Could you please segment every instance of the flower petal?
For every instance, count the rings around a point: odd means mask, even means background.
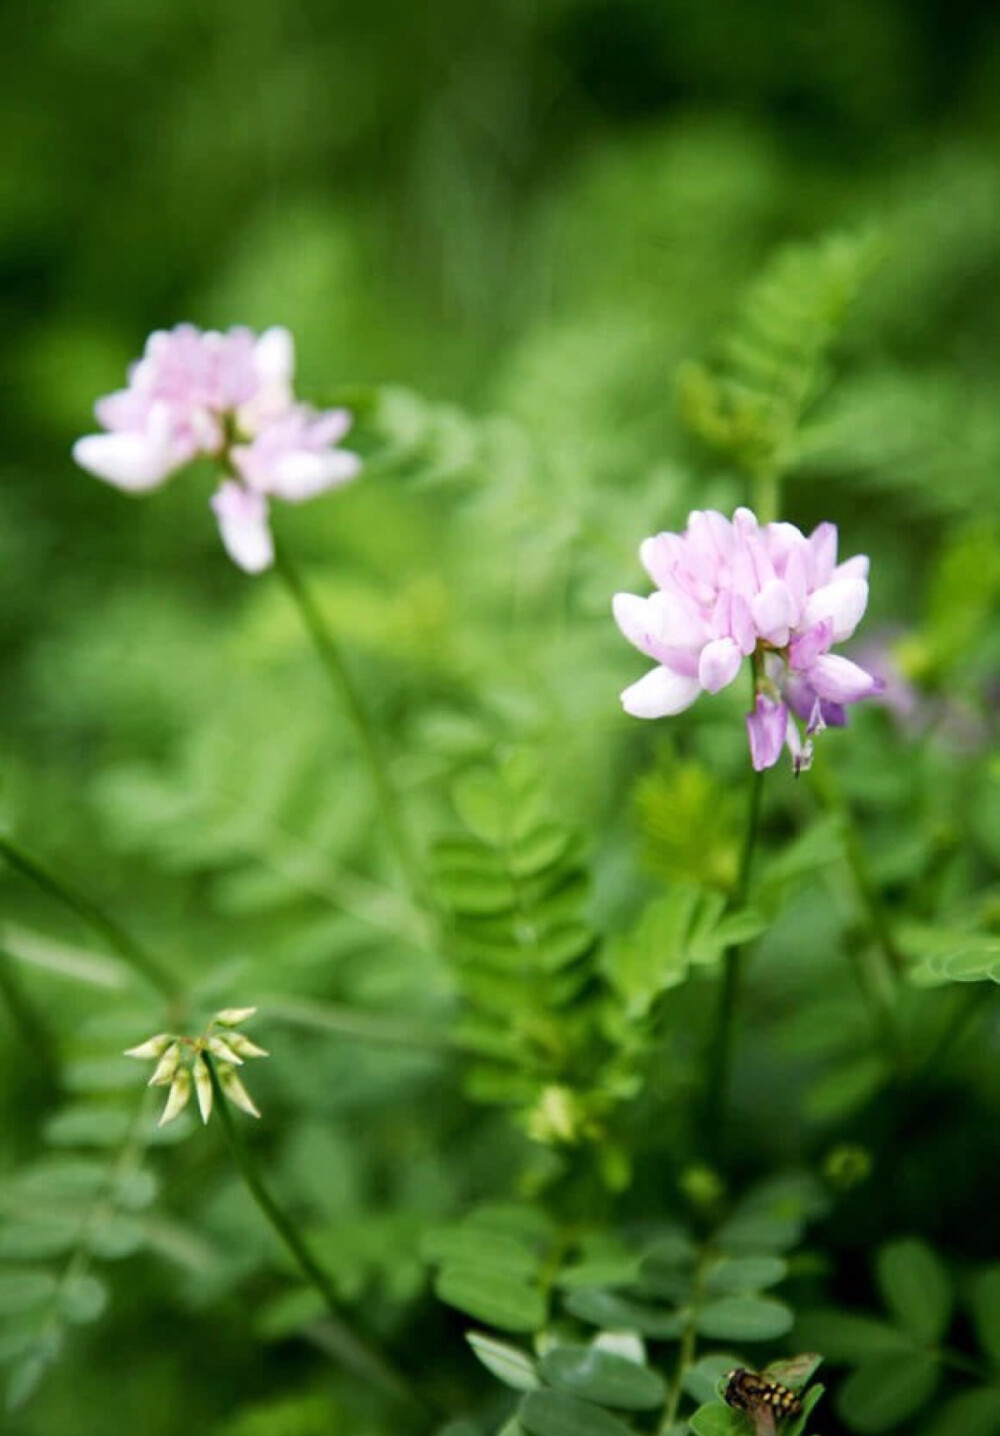
[[[840,655],[825,654],[818,657],[805,676],[819,698],[838,704],[849,703],[877,695],[882,689],[881,680],[874,678],[858,665]]]
[[[714,694],[730,684],[736,676],[742,663],[743,655],[737,643],[731,638],[724,637],[706,644],[701,653],[698,666],[698,681],[707,692]]]
[[[802,626],[808,628],[827,620],[832,622],[832,642],[840,642],[851,636],[864,613],[868,599],[868,584],[863,578],[838,578],[811,593],[806,603],[802,618]]]
[[[225,481],[211,500],[211,507],[218,521],[223,545],[234,562],[246,572],[256,574],[270,567],[274,560],[274,547],[268,521],[268,501],[263,495],[250,492],[235,482]]]
[[[788,643],[790,630],[795,617],[795,607],[788,586],[781,579],[771,579],[751,601],[751,612],[758,634],[766,641],[782,649]]]
[[[75,462],[89,473],[127,492],[141,493],[151,491],[162,485],[174,470],[185,461],[172,446],[164,417],[156,418],[155,413],[144,430],[114,432],[87,436],[76,441],[72,451]]]
[[[289,502],[302,502],[356,477],[361,470],[361,461],[357,455],[349,451],[333,449],[325,452],[317,453],[305,450],[291,451],[275,463],[268,492]]]
[[[701,686],[697,678],[680,675],[663,666],[658,666],[621,693],[621,702],[626,712],[636,717],[649,719],[674,715],[688,708],[695,700],[701,691]]]
[[[785,705],[759,693],[753,711],[745,716],[752,764],[755,770],[759,772],[771,767],[778,761],[786,739],[787,729],[791,726],[788,711]]]

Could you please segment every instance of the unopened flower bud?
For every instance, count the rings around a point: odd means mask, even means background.
[[[167,1033],[161,1033],[150,1038],[142,1044],[125,1050],[124,1055],[141,1060],[147,1060],[160,1058],[174,1040],[172,1035]]]
[[[207,1124],[212,1111],[213,1097],[213,1087],[210,1074],[203,1056],[199,1053],[195,1057],[192,1064],[192,1068],[197,1098],[203,1124]]]
[[[192,1088],[192,1081],[191,1074],[188,1068],[182,1067],[177,1073],[171,1085],[166,1104],[158,1125],[163,1126],[176,1118],[189,1102]]]
[[[227,1097],[231,1102],[249,1115],[259,1118],[261,1114],[243,1085],[235,1070],[229,1066],[220,1066],[217,1070],[221,1086]]]
[[[221,1062],[233,1065],[242,1065],[242,1059],[231,1044],[228,1038],[224,1039],[214,1035],[208,1038],[206,1045],[209,1052]]]
[[[232,1027],[239,1026],[254,1015],[258,1009],[254,1006],[238,1008],[228,1008],[221,1010],[214,1015],[212,1022],[223,1026]]]
[[[227,1035],[226,1042],[231,1051],[242,1058],[256,1058],[269,1056],[269,1052],[252,1041],[242,1033],[235,1032]]]
[[[182,1051],[180,1044],[174,1040],[167,1048],[161,1057],[147,1085],[153,1086],[168,1085],[172,1083],[181,1061]]]

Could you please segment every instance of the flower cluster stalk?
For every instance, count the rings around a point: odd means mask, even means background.
[[[340,650],[311,592],[285,548],[276,551],[275,569],[299,613],[327,679],[337,695],[353,727],[375,794],[383,827],[399,868],[406,878],[412,898],[418,907],[423,907],[421,878],[412,847],[400,816],[397,799],[388,776],[385,758],[378,736]]]
[[[401,1403],[423,1411],[425,1405],[406,1379],[374,1345],[346,1323],[329,1277],[317,1261],[294,1224],[274,1199],[261,1178],[254,1159],[229,1109],[213,1058],[207,1054],[205,1058],[225,1139],[237,1170],[254,1202],[290,1254],[304,1278],[320,1295],[326,1308],[327,1345],[345,1365]]]
[[[705,1137],[711,1152],[718,1152],[723,1144],[723,1135],[732,1061],[732,1051],[744,945],[740,944],[727,949],[723,961],[723,973],[714,1026],[709,1048],[704,1122]],[[754,854],[758,835],[763,789],[763,771],[754,771],[751,777],[746,826],[737,880],[732,895],[731,907],[736,910],[744,905],[748,894]]]
[[[5,837],[0,836],[0,856],[9,866],[41,891],[71,911],[96,933],[103,938],[125,963],[154,987],[176,1009],[183,1000],[183,988],[169,969],[114,919],[90,899]]]

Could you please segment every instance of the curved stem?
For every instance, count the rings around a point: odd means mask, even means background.
[[[717,1152],[721,1146],[721,1132],[728,1095],[734,1030],[744,945],[735,945],[725,952],[723,976],[714,1029],[708,1052],[708,1071],[704,1119],[706,1139],[711,1149]],[[730,909],[738,909],[745,904],[748,893],[753,859],[759,827],[764,771],[753,771],[748,806],[747,821],[737,881],[731,898]]]
[[[377,800],[383,825],[399,866],[407,879],[411,893],[418,906],[422,908],[422,882],[413,851],[399,814],[397,800],[387,776],[385,760],[377,734],[340,651],[310,591],[286,551],[279,549],[276,554],[275,569],[298,610],[328,680],[336,692],[353,726]]]
[[[320,1295],[326,1308],[324,1327],[327,1348],[345,1365],[403,1404],[424,1409],[423,1403],[403,1376],[380,1351],[348,1326],[342,1314],[330,1278],[317,1261],[291,1220],[278,1204],[262,1181],[253,1156],[234,1120],[210,1054],[204,1056],[212,1083],[214,1102],[233,1161],[251,1197],[293,1259],[303,1277]]]
[[[687,1320],[683,1330],[674,1376],[661,1420],[657,1428],[657,1436],[664,1436],[676,1422],[683,1391],[683,1383],[686,1372],[694,1363],[696,1352],[697,1330],[696,1323],[701,1300],[703,1275],[708,1255],[708,1248],[701,1248],[693,1276],[692,1291]]]
[[[5,837],[0,836],[0,856],[9,866],[41,891],[71,911],[96,933],[100,935],[125,963],[144,978],[175,1006],[183,997],[183,989],[169,969],[133,938],[131,934],[88,898],[18,847]]]

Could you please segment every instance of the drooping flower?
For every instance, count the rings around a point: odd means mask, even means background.
[[[160,1032],[124,1054],[140,1060],[154,1060],[157,1064],[147,1085],[169,1087],[168,1097],[158,1125],[164,1125],[175,1119],[187,1105],[193,1092],[196,1096],[203,1123],[208,1122],[213,1106],[214,1088],[209,1067],[212,1063],[222,1091],[232,1104],[258,1118],[260,1113],[236,1072],[246,1058],[264,1057],[269,1054],[236,1028],[256,1013],[255,1007],[223,1009],[215,1014],[199,1038]]]
[[[127,388],[100,399],[94,409],[105,432],[80,438],[73,447],[74,459],[88,472],[128,492],[143,493],[161,486],[179,469],[200,455],[215,458],[227,474],[211,502],[227,552],[240,567],[253,574],[269,567],[275,555],[269,525],[269,500],[302,502],[355,477],[361,468],[358,456],[337,447],[352,423],[346,410],[316,411],[296,401],[293,390],[294,344],[289,331],[277,326],[257,336],[247,328],[234,328],[223,334],[185,325],[150,335],[143,357],[129,369]]]
[[[613,612],[624,636],[658,665],[622,693],[623,708],[636,717],[653,718],[680,713],[703,692],[716,693],[733,682],[748,657],[753,661],[755,702],[746,722],[752,763],[759,770],[775,765],[783,746],[789,747],[797,771],[811,762],[811,736],[826,726],[844,726],[847,705],[880,692],[880,683],[861,667],[829,649],[851,636],[864,613],[868,597],[868,558],[859,556],[837,564],[837,528],[826,522],[808,536],[787,522],[760,526],[752,512],[742,507],[730,520],[716,511],[693,511],[684,534],[662,533],[643,541],[639,555],[657,590],[647,598],[625,593],[614,595]]]

